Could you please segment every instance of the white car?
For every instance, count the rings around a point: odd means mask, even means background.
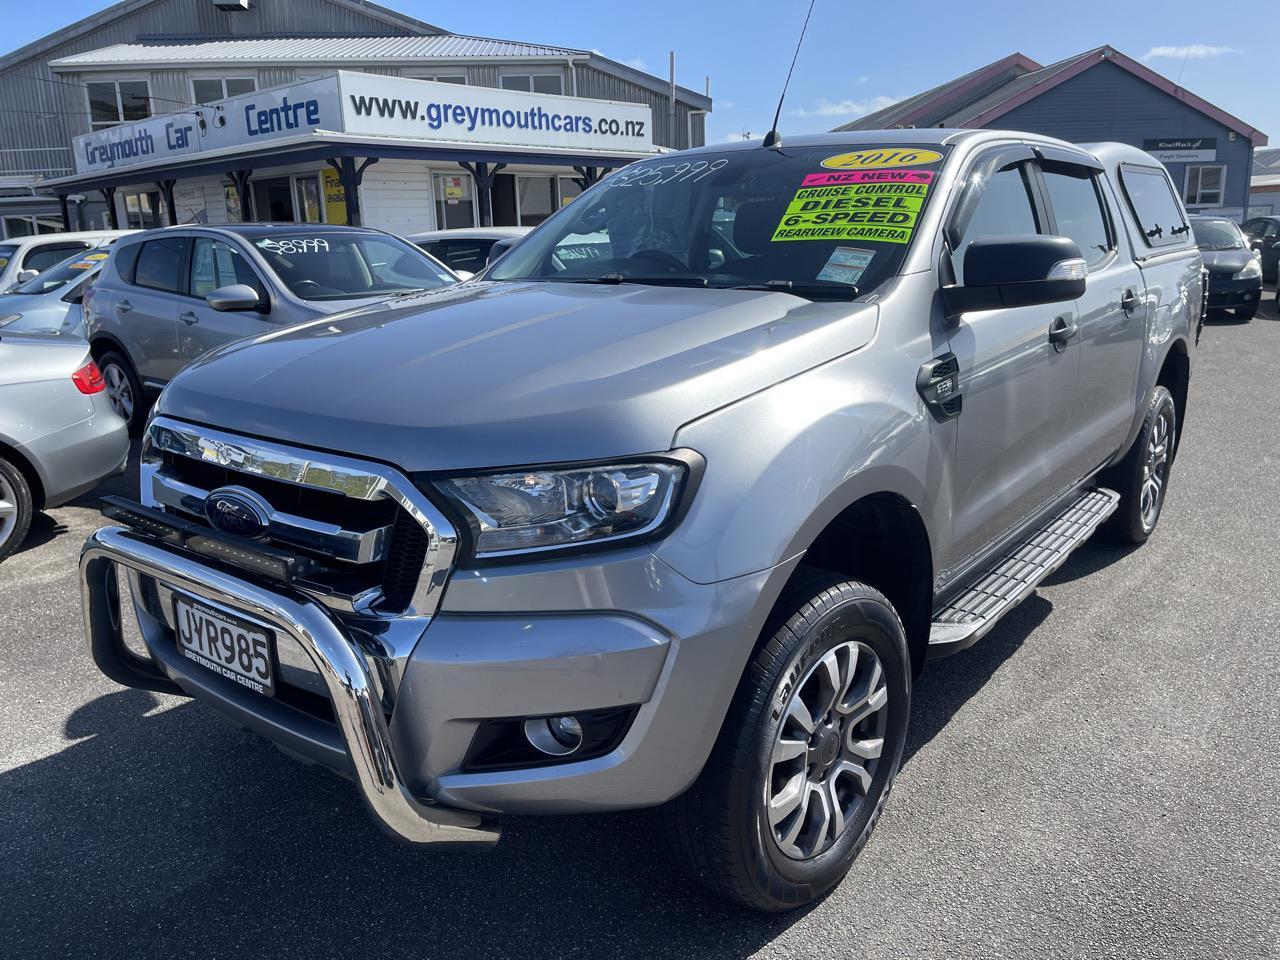
[[[484,269],[488,262],[491,249],[497,242],[518,239],[530,233],[534,227],[506,226],[459,228],[421,232],[405,237],[410,241],[466,279]]]
[[[99,230],[92,231],[46,234],[8,239],[0,242],[0,292],[6,292],[34,278],[49,268],[89,249],[108,245],[118,238],[136,231],[122,230]]]

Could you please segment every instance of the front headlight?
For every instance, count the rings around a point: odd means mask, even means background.
[[[479,559],[643,537],[659,531],[671,518],[688,482],[689,465],[676,460],[617,464],[562,469],[538,468],[437,481],[438,488],[468,514],[474,537],[474,556]]]
[[[1235,279],[1249,279],[1261,276],[1261,268],[1259,259],[1255,256],[1246,266],[1236,273]]]

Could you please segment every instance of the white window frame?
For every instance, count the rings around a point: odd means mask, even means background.
[[[257,89],[258,77],[251,75],[235,75],[209,74],[201,75],[197,74],[189,78],[190,103],[198,105],[209,101],[201,101],[195,91],[195,82],[200,81],[216,80],[221,82],[222,96],[216,99],[225,99],[231,95],[227,93],[227,80],[245,80],[252,81],[255,93]]]
[[[533,90],[533,78],[539,76],[550,76],[557,77],[560,82],[560,94],[540,94],[565,96],[565,80],[563,71],[555,69],[537,69],[505,68],[499,71],[499,89],[504,90],[510,89],[503,86],[503,80],[508,77],[528,77],[530,81],[530,90],[517,92],[538,92]]]
[[[253,219],[245,222],[256,223],[264,222],[259,216],[257,209],[257,194],[253,188],[255,183],[264,180],[287,179],[289,183],[290,196],[295,218],[299,211],[298,204],[297,184],[299,179],[311,179],[317,182],[319,189],[319,211],[321,219],[317,221],[293,221],[301,226],[316,223],[327,223],[327,212],[322,171],[318,169],[316,171],[273,175],[268,172],[260,178],[256,177],[249,180],[247,188]],[[242,217],[250,212],[242,210]]]
[[[49,214],[4,214],[0,219],[0,231],[3,235],[4,240],[19,240],[44,236],[64,231],[61,220]],[[33,233],[10,236],[9,231],[9,224],[10,220],[26,222],[31,228]],[[42,221],[46,224],[54,225],[54,229],[47,231],[40,231],[40,225]]]
[[[120,84],[124,82],[140,82],[146,85],[146,102],[148,113],[147,118],[154,116],[152,93],[149,76],[115,76],[105,78],[89,76],[84,82],[84,97],[91,133],[125,123],[140,122],[133,120],[123,120],[123,104],[120,91]],[[89,89],[89,84],[114,84],[117,114],[121,119],[110,122],[93,120],[92,102]]]
[[[442,190],[438,189],[440,185],[439,178],[449,176],[461,176],[470,181],[469,200],[472,212],[473,223],[478,226],[480,222],[478,189],[473,177],[467,172],[458,173],[450,170],[432,169],[430,173],[430,190],[432,201],[432,215],[435,222],[434,229],[445,229],[441,215],[443,206],[446,202]]]
[[[454,80],[461,80],[461,85],[469,85],[469,79],[465,70],[453,71],[410,72],[403,74],[405,78],[422,80],[450,82]]]
[[[1186,164],[1184,171],[1183,202],[1187,207],[1220,207],[1224,205],[1227,183],[1227,166],[1223,164]],[[1198,176],[1197,192],[1196,199],[1192,199],[1190,192],[1190,179],[1192,170],[1201,171],[1208,169],[1216,169],[1221,171],[1220,185],[1217,191],[1218,195],[1217,199],[1212,201],[1199,199],[1204,190],[1199,186],[1203,179],[1202,175]]]
[[[162,227],[168,224],[167,210],[164,196],[159,190],[149,190],[144,188],[118,193],[117,198],[123,210],[125,225],[127,229],[155,229],[144,225],[134,228],[129,222],[128,198],[155,195],[158,199],[158,207],[154,212],[158,219],[158,226]]]

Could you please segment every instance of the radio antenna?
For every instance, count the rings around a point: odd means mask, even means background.
[[[782,143],[781,137],[777,129],[787,90],[794,68],[816,0],[810,0],[809,6],[788,72],[782,90],[771,129],[765,137],[763,143],[763,148],[779,148]]]

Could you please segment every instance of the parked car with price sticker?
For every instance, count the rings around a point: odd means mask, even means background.
[[[407,843],[484,849],[498,840],[501,815],[601,811],[663,805],[672,848],[703,884],[754,909],[787,910],[815,900],[840,882],[873,830],[900,765],[920,669],[977,641],[1096,530],[1139,544],[1156,530],[1185,413],[1193,334],[1204,295],[1201,260],[1166,170],[1145,152],[1118,144],[1077,146],[1021,132],[915,129],[799,137],[673,153],[625,167],[589,189],[466,283],[275,331],[209,352],[170,381],[144,434],[140,500],[108,500],[109,525],[87,542],[81,564],[90,650],[102,670],[123,684],[197,698],[295,753],[352,778],[377,822]],[[116,567],[129,569],[147,656],[123,645],[112,586]]]
[[[104,376],[111,402],[135,433],[141,429],[151,398],[185,365],[216,346],[244,337],[274,332],[292,324],[398,296],[455,284],[458,275],[411,243],[379,230],[319,224],[239,224],[235,225],[166,228],[139,233],[116,245],[94,285],[84,312],[88,339]]]
[[[59,264],[16,288],[12,293],[0,295],[0,328],[12,332],[54,332],[80,337],[85,334],[82,308],[86,293],[109,254],[107,250],[94,250]]]

